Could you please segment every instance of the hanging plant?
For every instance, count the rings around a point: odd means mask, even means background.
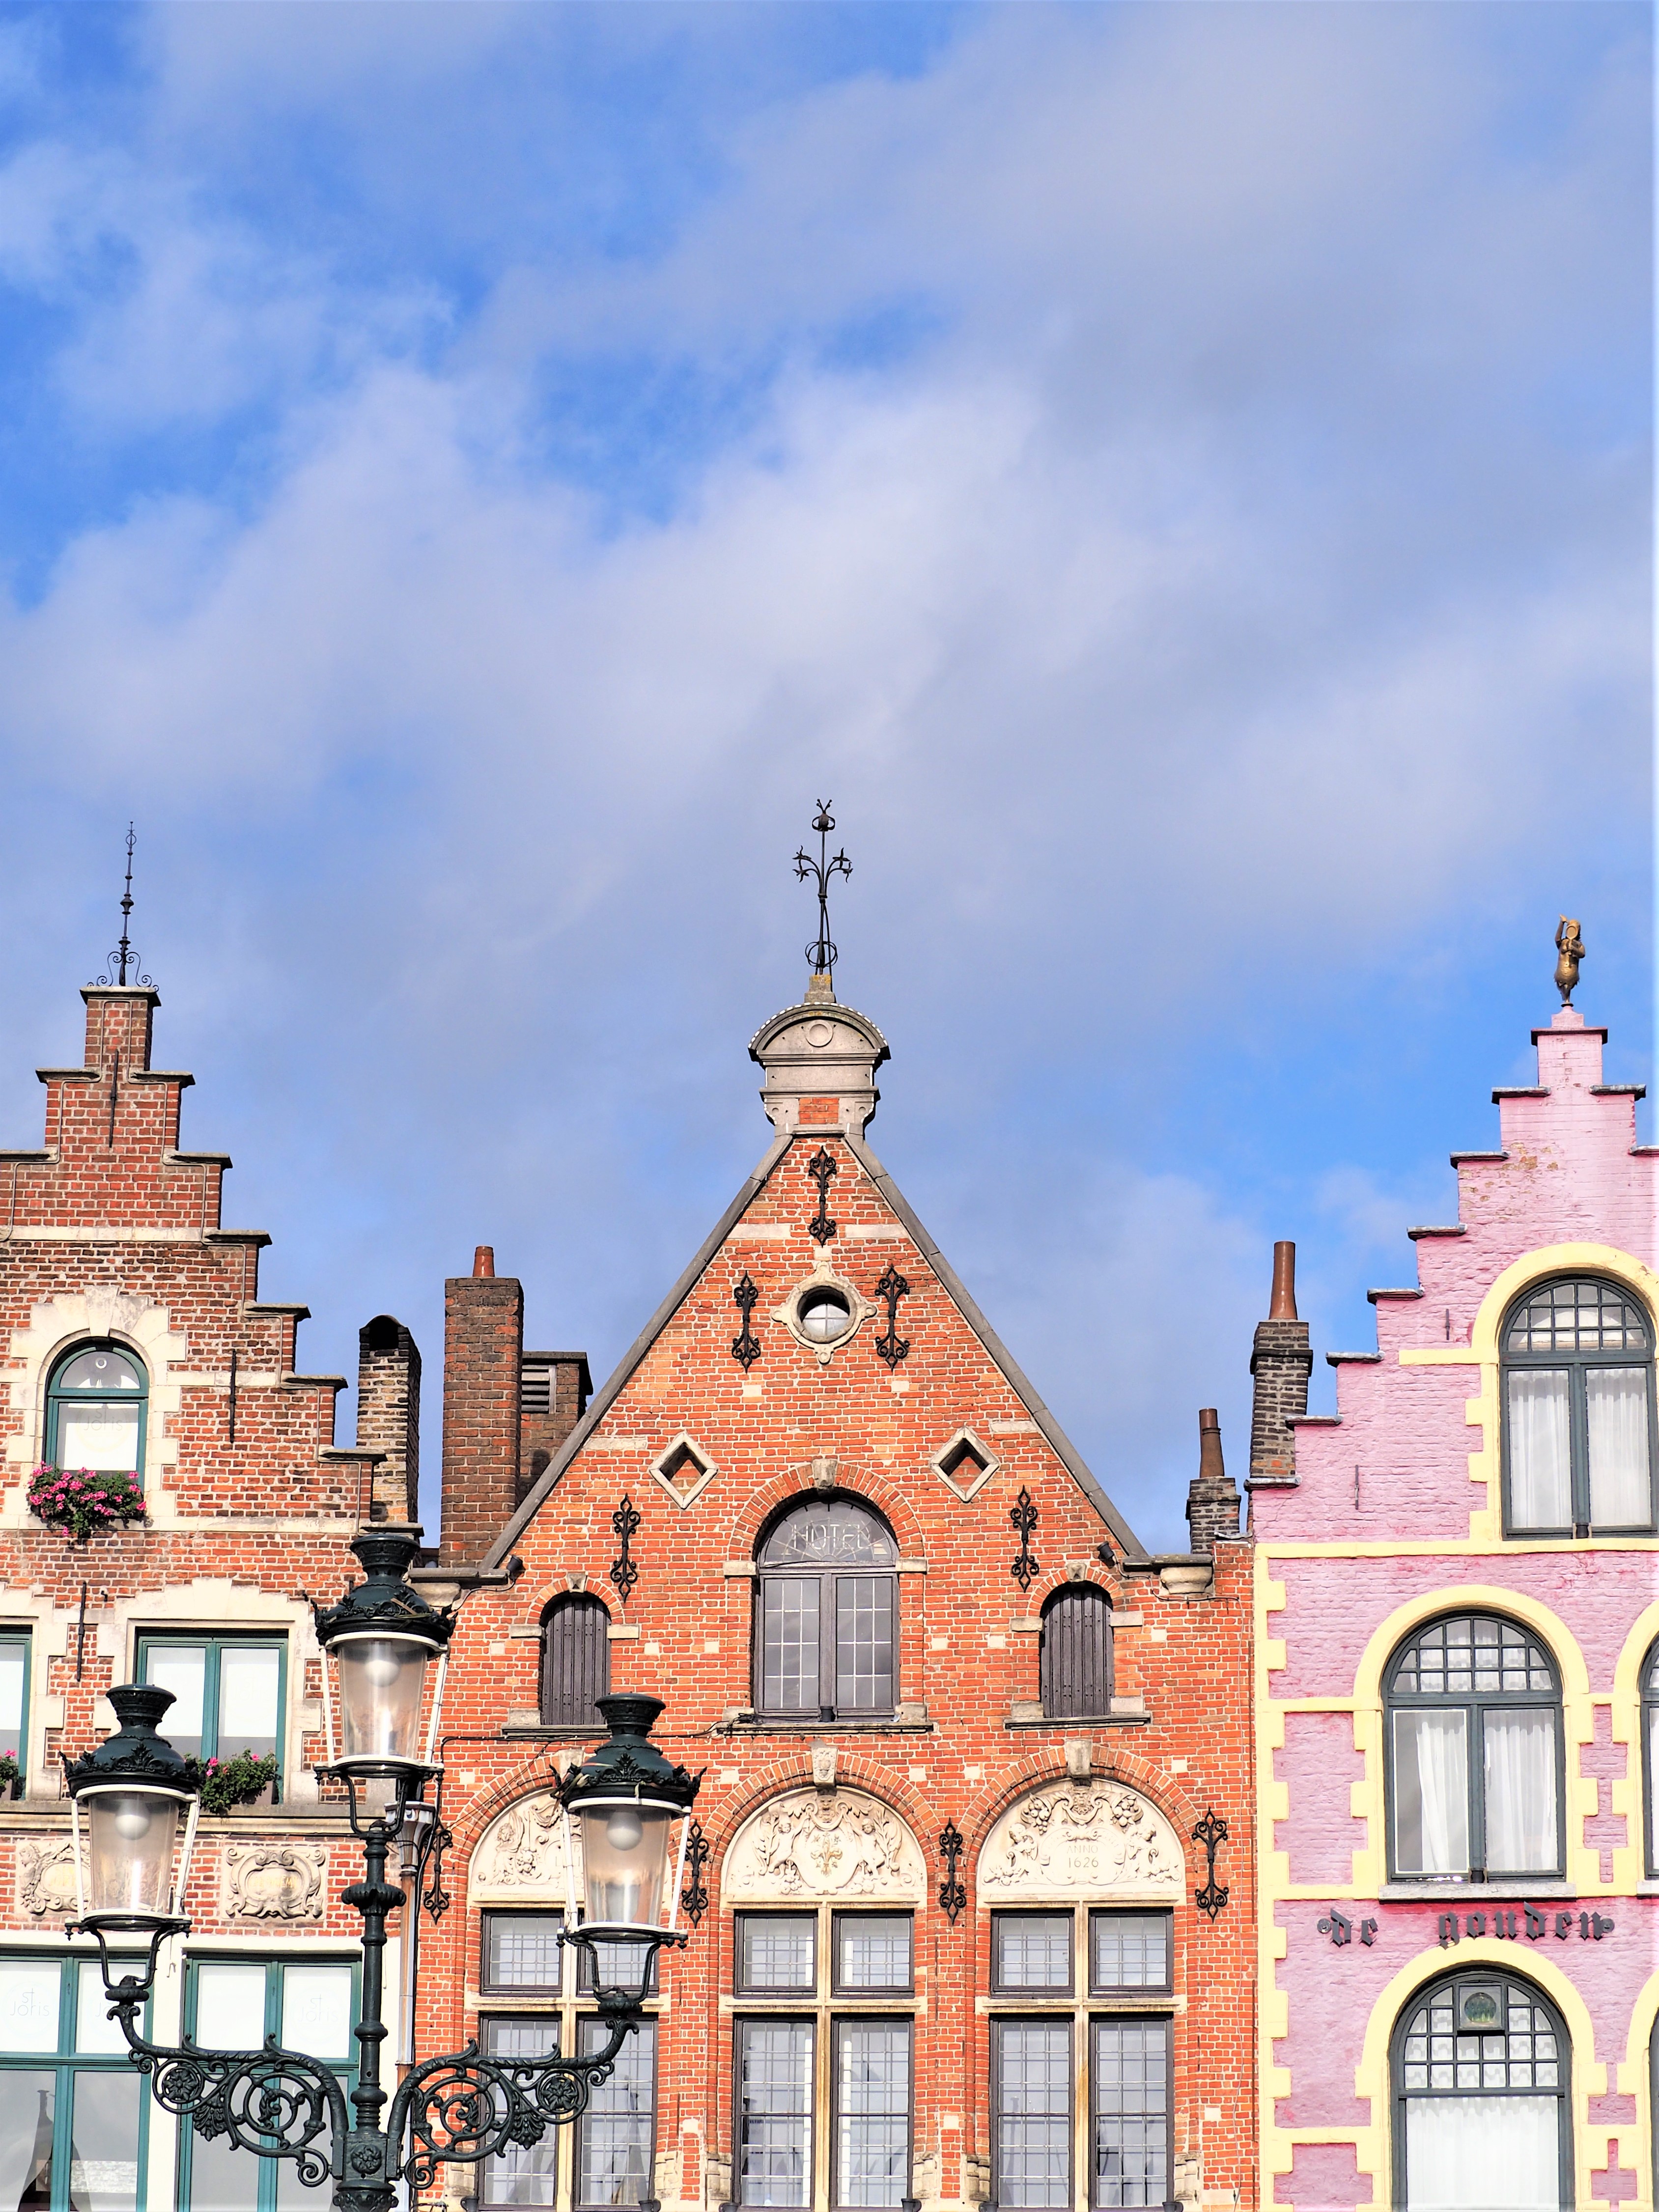
[[[17,1758],[12,1753],[0,1753],[0,1796],[11,1797],[19,1795],[18,1786],[21,1778],[21,1770]]]
[[[258,1757],[245,1750],[226,1759],[210,1759],[205,1762],[188,1761],[193,1775],[200,1783],[201,1810],[211,1815],[223,1815],[237,1806],[257,1802],[276,1780],[278,1764],[275,1753]]]
[[[28,1510],[49,1526],[61,1528],[74,1541],[85,1542],[95,1533],[148,1518],[144,1496],[134,1475],[124,1472],[86,1470],[69,1474],[45,1462],[31,1476],[27,1497]]]

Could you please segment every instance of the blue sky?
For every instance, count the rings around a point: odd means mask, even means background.
[[[1583,921],[1585,1012],[1611,1025],[1610,1076],[1645,1078],[1652,1030],[1651,17],[1640,4],[1437,6],[98,6],[0,9],[0,733],[8,782],[0,1130],[37,1141],[35,1066],[78,1049],[80,985],[112,939],[125,824],[138,822],[137,937],[162,991],[158,1059],[195,1070],[185,1142],[235,1154],[227,1220],[272,1231],[266,1294],[310,1301],[305,1364],[350,1372],[362,1320],[394,1310],[424,1346],[434,1436],[442,1284],[484,1240],[526,1284],[531,1341],[616,1358],[764,1145],[747,1038],[799,990],[812,914],[788,864],[817,798],[830,796],[856,872],[836,906],[840,988],[891,1041],[875,1145],[1142,1535],[1178,1547],[1200,1405],[1218,1403],[1235,1470],[1246,1461],[1249,1349],[1276,1237],[1295,1237],[1317,1351],[1369,1344],[1368,1285],[1411,1280],[1407,1224],[1449,1218],[1449,1151],[1492,1140],[1492,1084],[1528,1079],[1562,910]]]

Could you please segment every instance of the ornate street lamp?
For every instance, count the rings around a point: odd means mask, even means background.
[[[588,2055],[509,2060],[482,2055],[476,2045],[414,2065],[388,2103],[379,2077],[386,1917],[406,1896],[387,1876],[388,1850],[405,1825],[436,1834],[435,1809],[424,1800],[453,1615],[435,1612],[405,1578],[419,1545],[417,1528],[364,1529],[351,1547],[368,1574],[336,1607],[317,1609],[318,1635],[338,1687],[343,1744],[323,1771],[345,1783],[351,1831],[363,1844],[363,1877],[342,1893],[363,1919],[358,2085],[348,2100],[331,2065],[268,2039],[263,2051],[225,2051],[153,2045],[138,2030],[164,1941],[191,1928],[183,1909],[200,1778],[155,1729],[173,1698],[159,1687],[125,1684],[108,1692],[122,1728],[68,1769],[79,1866],[82,1815],[89,1841],[77,1931],[96,1939],[110,2009],[161,2106],[191,2119],[198,2132],[267,2158],[291,2160],[307,2186],[331,2179],[337,2212],[390,2212],[398,2185],[428,2187],[441,2162],[473,2163],[514,2146],[527,2146],[580,2114],[639,2024],[658,1949],[687,1941],[676,1926],[680,1879],[664,1899],[672,1825],[690,1813],[701,1778],[670,1764],[647,1739],[661,1701],[636,1695],[600,1699],[611,1738],[561,1783],[573,1901],[565,1937],[586,1955],[608,2041]],[[576,1922],[571,1826],[580,1829],[588,1918]],[[148,1946],[143,1960],[112,1960],[109,1943],[125,1938]],[[420,1736],[427,1671],[439,1662],[424,1744]]]

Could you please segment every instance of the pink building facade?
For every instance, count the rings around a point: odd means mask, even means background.
[[[1258,1330],[1251,1486],[1255,1549],[1262,2206],[1288,2212],[1370,2207],[1495,2212],[1655,2204],[1656,2013],[1659,2013],[1659,1852],[1654,1782],[1659,1721],[1659,1555],[1656,1555],[1655,1349],[1659,1333],[1656,1148],[1636,1143],[1636,1087],[1602,1084],[1603,1032],[1567,1006],[1535,1039],[1537,1085],[1499,1091],[1499,1149],[1457,1155],[1458,1222],[1416,1231],[1417,1285],[1376,1291],[1377,1350],[1328,1356],[1337,1368],[1338,1414],[1305,1417],[1306,1334],[1282,1263],[1272,1318]]]

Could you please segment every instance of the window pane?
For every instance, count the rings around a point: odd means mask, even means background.
[[[61,1968],[59,1960],[0,1960],[0,2051],[9,2052],[55,2051],[58,2046],[58,2018]]]
[[[817,1580],[789,1578],[763,1583],[763,1705],[772,1711],[817,1710],[819,1705],[819,1583]]]
[[[835,1978],[838,1991],[887,1990],[908,1991],[912,1984],[912,1923],[908,1914],[859,1915],[845,1914],[836,1917],[835,1929],[836,1948]]]
[[[1569,1378],[1565,1370],[1511,1370],[1507,1378],[1507,1419],[1510,1525],[1516,1528],[1564,1528],[1572,1524],[1569,1408]]]
[[[1639,1305],[1607,1285],[1583,1279],[1551,1284],[1530,1298],[1510,1324],[1504,1348],[1511,1352],[1644,1350],[1648,1344],[1648,1328]]]
[[[0,2212],[14,2212],[14,2208],[28,2208],[28,2212],[48,2212],[52,2197],[56,2075],[51,2072],[7,2072],[4,2095],[0,2098]]]
[[[655,2024],[647,2021],[626,2040],[610,2079],[596,2087],[577,2130],[575,2203],[583,2207],[635,2206],[653,2193],[655,2090]],[[610,2034],[606,2022],[586,2020],[580,2027],[584,2051],[602,2049]]]
[[[264,1758],[276,1748],[281,1657],[280,1650],[271,1646],[229,1644],[221,1647],[217,1755],[223,1759],[245,1750]]]
[[[352,2000],[353,1970],[348,1964],[283,1968],[281,2037],[284,2045],[334,2061],[355,2057],[357,2047],[353,2035]]]
[[[1503,2212],[1556,2212],[1559,2201],[1559,2109],[1555,2098],[1475,2096],[1406,2099],[1407,2193],[1408,2206],[1438,2212],[1440,2208],[1503,2208]]]
[[[1069,2026],[1064,2021],[1000,2022],[998,2031],[995,2194],[1000,2204],[1016,2208],[1066,2208],[1071,2205],[1071,2068]]]
[[[1464,1615],[1437,1622],[1421,1632],[1405,1650],[1396,1665],[1391,1686],[1395,1692],[1443,1696],[1553,1689],[1554,1675],[1548,1656],[1537,1643],[1512,1623],[1485,1616]]]
[[[264,1964],[201,1963],[195,1966],[196,2002],[193,2039],[199,2045],[223,2050],[253,2050],[262,2045],[265,2033],[267,1972]]]
[[[1486,1863],[1488,1872],[1534,1872],[1556,1870],[1559,1861],[1556,1778],[1557,1715],[1547,1708],[1486,1711],[1483,1722],[1486,1827]]]
[[[759,1563],[763,1566],[838,1567],[890,1566],[897,1555],[891,1539],[867,1510],[848,1499],[821,1500],[814,1498],[795,1507],[779,1522],[764,1545]]]
[[[1419,1710],[1396,1710],[1393,1718],[1395,1871],[1399,1874],[1460,1875],[1468,1870],[1467,1713],[1460,1711]]]
[[[488,1915],[485,1919],[485,1980],[490,1987],[532,1989],[556,1994],[561,1988],[562,1952],[558,1938],[563,1924],[562,1914],[542,1915]]]
[[[140,2096],[145,2084],[135,2073],[82,2069],[73,2075],[71,2161],[70,2180],[71,2212],[133,2212],[137,2195]]]
[[[159,1725],[169,1741],[184,1755],[200,1757],[203,1741],[204,1683],[207,1653],[204,1646],[148,1645],[143,1656],[143,1680],[172,1692],[175,1701]]]
[[[1093,2167],[1091,2203],[1097,2207],[1163,2207],[1169,2195],[1168,2024],[1163,2021],[1095,2022],[1093,2032]]]
[[[136,1474],[138,1463],[138,1441],[143,1407],[135,1402],[88,1402],[66,1401],[60,1403],[58,1414],[56,1464],[66,1472],[118,1471]]]
[[[837,2024],[834,2100],[836,2203],[843,2208],[896,2208],[909,2191],[910,2075],[910,2030],[908,2021],[846,2021]]]
[[[126,2056],[129,2047],[117,2021],[110,2017],[110,2001],[105,1994],[100,1965],[89,1960],[80,1963],[77,1971],[76,2050],[81,2054]]]
[[[893,1579],[889,1577],[842,1577],[836,1581],[836,1674],[835,1702],[838,1711],[890,1711],[893,1702]]]
[[[482,2202],[491,2207],[550,2207],[556,2200],[559,2148],[563,2130],[550,2127],[538,2143],[527,2147],[514,2146],[485,2162]],[[556,2016],[485,2019],[481,2024],[481,2044],[486,2054],[505,2059],[533,2059],[556,2053],[560,2047],[560,2024]]]
[[[1170,1915],[1162,1913],[1139,1914],[1108,1912],[1094,1914],[1091,1920],[1091,1984],[1096,1991],[1142,1988],[1159,1990],[1170,1987]]]
[[[52,1386],[55,1390],[76,1393],[91,1390],[124,1392],[142,1390],[146,1385],[143,1370],[131,1356],[114,1347],[107,1346],[80,1354],[59,1370]]]
[[[813,1991],[816,1985],[816,1916],[807,1915],[741,1915],[738,1923],[738,1984],[740,1989]]]
[[[1010,1914],[995,1916],[994,1923],[994,1978],[996,1988],[1005,1991],[1033,1990],[1067,1993],[1072,1984],[1073,1917],[1069,1912],[1054,1915]]]
[[[188,2204],[191,2212],[256,2212],[262,2163],[253,2154],[238,2148],[223,2137],[210,2141],[198,2135],[188,2120],[179,2123],[181,2154],[189,2160]]]
[[[747,2206],[805,2208],[810,2201],[812,2109],[813,2029],[810,2023],[796,2021],[751,2021],[740,2024],[737,2177],[738,2202]]]
[[[0,1643],[0,1750],[17,1758],[21,1754],[24,1717],[23,1697],[28,1646],[21,1642]]]
[[[1589,1369],[1585,1374],[1591,1523],[1607,1528],[1646,1527],[1652,1520],[1651,1474],[1648,1419],[1648,1386],[1646,1368]]]

